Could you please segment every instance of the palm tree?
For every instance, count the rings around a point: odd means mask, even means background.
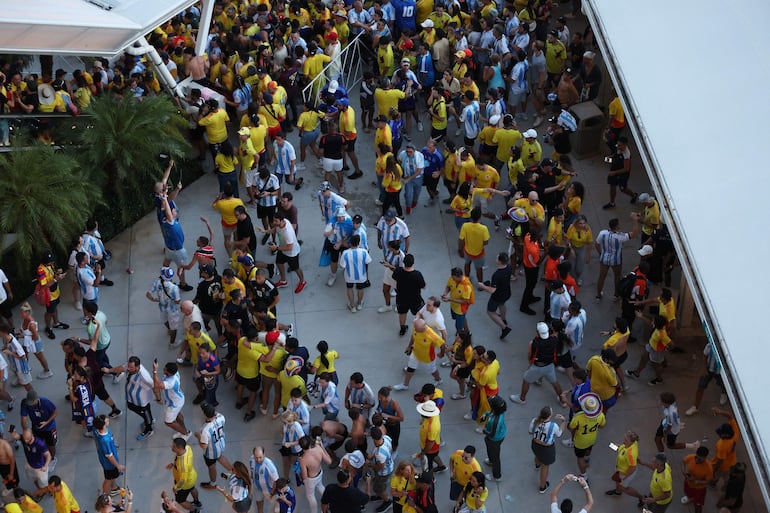
[[[32,259],[47,249],[65,250],[75,235],[81,231],[93,208],[102,202],[102,190],[93,183],[74,157],[42,143],[30,143],[26,149],[8,153],[0,159],[0,173],[3,185],[0,189],[0,241],[10,234],[16,234],[15,248],[19,257],[33,265]],[[22,269],[30,267],[19,264],[18,268]]]
[[[109,203],[117,208],[123,223],[129,223],[137,205],[145,205],[153,184],[162,174],[163,163],[159,156],[166,154],[178,160],[184,156],[189,149],[189,145],[184,136],[187,126],[176,105],[166,96],[148,97],[141,101],[128,95],[116,102],[110,97],[99,98],[92,102],[89,112],[93,127],[80,133],[80,157],[85,166],[92,170]]]

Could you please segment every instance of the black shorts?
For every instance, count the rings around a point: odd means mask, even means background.
[[[52,447],[56,445],[58,441],[58,434],[56,429],[48,431],[44,430],[33,430],[33,434],[38,438],[39,438],[48,446]]]
[[[0,464],[0,476],[2,476],[5,485],[7,489],[11,489],[17,487],[19,483],[18,465],[14,465],[14,472],[12,476],[10,472],[11,470],[10,464],[6,465],[4,464]]]
[[[217,459],[211,459],[204,455],[204,461],[207,467],[210,467],[215,465],[217,461]]]
[[[287,256],[282,252],[278,251],[276,255],[276,264],[283,264],[287,263],[289,271],[296,271],[299,267],[299,254],[291,257]]]
[[[345,147],[345,152],[350,153],[351,153],[355,151],[355,147],[356,139],[347,139],[347,141]]]
[[[0,314],[3,318],[8,319],[12,318],[12,308],[9,300],[7,300],[0,304]]]
[[[181,503],[186,502],[187,498],[191,492],[194,488],[195,487],[192,487],[188,489],[177,490],[175,493],[175,501],[179,503]]]
[[[199,141],[203,140],[203,137],[205,130],[203,127],[197,126],[195,128],[191,128],[189,131],[190,139],[194,141]]]
[[[511,298],[509,297],[501,301],[499,301],[490,296],[487,306],[487,312],[496,312],[500,307],[504,305],[507,300]]]
[[[663,438],[665,435],[667,447],[670,447],[676,444],[678,435],[669,432],[669,433],[665,434],[661,423],[656,431],[656,437]]]
[[[105,480],[113,480],[117,479],[120,475],[119,469],[115,468],[113,469],[107,470],[109,469],[103,469],[103,472]]]
[[[236,373],[236,383],[243,386],[251,392],[255,392],[259,391],[261,382],[260,376],[253,378],[245,378]]]
[[[544,445],[537,443],[532,439],[531,446],[532,450],[534,454],[540,463],[545,465],[549,465],[553,464],[556,460],[556,454],[554,444],[548,445]]]
[[[374,110],[375,106],[374,96],[369,96],[365,97],[360,97],[360,106],[362,111],[366,112]]]
[[[435,140],[434,141],[438,142],[442,141],[446,138],[447,134],[447,130],[446,128],[442,129],[438,129],[431,127],[431,138]]]
[[[350,283],[346,282],[346,288],[351,289],[355,288],[355,289],[359,290],[363,290],[368,287],[366,283]]]
[[[415,111],[416,107],[416,101],[414,97],[409,97],[405,99],[398,101],[398,111],[402,113]]]
[[[267,218],[271,223],[275,215],[277,210],[277,206],[265,206],[257,205],[257,218],[262,219]]]
[[[289,448],[282,446],[279,450],[280,454],[283,456],[289,457],[294,456],[299,456],[299,453],[294,453],[291,448]]]
[[[593,446],[589,446],[591,447],[580,449],[576,447],[574,447],[574,453],[577,458],[583,458],[588,456],[592,453],[591,452]]]
[[[472,138],[464,137],[464,143],[466,147],[468,147],[472,148],[475,144],[475,138]]]
[[[612,185],[618,186],[622,189],[625,189],[628,183],[628,178],[629,180],[630,173],[623,173],[618,175],[608,176],[607,179],[607,184]]]
[[[569,351],[562,355],[557,356],[556,365],[557,366],[565,369],[573,367],[573,357]]]
[[[110,398],[110,396],[108,392],[104,386],[102,385],[101,387],[95,390],[94,389],[94,393],[100,400],[105,401]]]
[[[334,442],[333,444],[329,445],[328,449],[335,451],[340,448],[344,444],[347,439],[349,435],[347,428],[343,424],[343,426],[345,430],[342,436],[342,439]]]
[[[51,300],[49,304],[46,308],[46,313],[55,313],[57,309],[58,305],[60,301],[60,298],[58,298],[54,300]]]
[[[612,364],[613,369],[617,369],[627,360],[628,356],[628,355],[627,351],[615,359],[617,360]]]
[[[396,306],[397,312],[400,314],[405,314],[410,311],[414,316],[421,309],[424,303],[421,298],[419,302],[403,303],[399,303],[397,297]]]
[[[339,261],[340,253],[341,255],[341,250],[335,249],[333,244],[326,238],[324,241],[324,251],[329,253],[331,262],[336,263]]]
[[[463,367],[459,369],[456,372],[457,377],[463,379],[467,379],[471,374],[471,367]]]
[[[238,501],[233,502],[233,510],[238,513],[245,513],[249,511],[251,507],[252,502],[251,498],[247,496],[245,499]]]

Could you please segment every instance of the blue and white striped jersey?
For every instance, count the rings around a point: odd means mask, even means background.
[[[342,254],[339,260],[339,264],[344,271],[345,283],[363,283],[367,281],[367,266],[372,260],[370,254],[364,249],[359,247],[346,249]]]
[[[226,444],[226,440],[224,428],[225,426],[225,418],[221,413],[216,413],[215,417],[210,421],[204,424],[201,429],[200,443],[206,445],[204,456],[213,460],[218,458],[223,454]]]
[[[181,388],[181,382],[179,372],[171,376],[165,376],[163,379],[163,385],[164,387],[163,394],[167,407],[174,409],[181,408],[184,404],[185,400],[185,396]]]
[[[125,389],[126,391],[126,401],[141,407],[148,405],[154,397],[153,390],[154,383],[151,375],[144,366],[140,364],[139,369],[133,374],[128,373]]]

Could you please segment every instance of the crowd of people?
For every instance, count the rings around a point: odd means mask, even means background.
[[[43,368],[37,379],[52,378],[41,338],[60,339],[70,327],[57,317],[66,282],[88,336],[62,340],[72,421],[95,443],[104,478],[95,509],[104,513],[130,509],[133,495],[118,483],[124,472],[109,422],[123,414],[104,384],[125,382],[125,408],[141,418],[140,443],[156,433],[153,401],[164,404],[163,420],[171,435],[173,493],[163,492],[162,507],[166,512],[200,511],[199,488],[219,491],[236,512],[271,510],[290,513],[297,509],[296,487],[303,486],[309,512],[354,513],[377,501],[376,512],[437,511],[434,489],[438,473],[449,472],[451,499],[457,512],[484,513],[490,486],[502,480],[507,405],[526,405],[530,386],[548,382],[563,413],[545,404],[528,426],[540,494],[550,489],[549,468],[556,460],[558,442],[574,450],[576,472],[564,476],[551,491],[552,511],[572,512],[571,500],[558,501],[560,489],[571,481],[584,489],[588,512],[594,503],[590,485],[606,481],[608,496],[632,495],[648,512],[663,513],[676,496],[701,512],[709,486],[725,484],[718,506],[732,513],[741,507],[746,468],[737,459],[739,428],[730,410],[712,409],[728,421],[719,426],[712,459],[704,439],[681,443],[677,400],[665,381],[667,361],[676,350],[677,323],[670,275],[678,262],[655,196],[630,190],[631,156],[621,101],[612,94],[605,134],[609,210],[616,208],[617,187],[630,198],[629,232],[615,216],[595,235],[581,211],[586,189],[570,156],[576,121],[568,109],[577,102],[598,101],[602,79],[590,26],[582,33],[570,26],[580,7],[557,18],[551,0],[448,3],[427,0],[376,0],[372,2],[215,2],[205,56],[194,53],[200,11],[193,5],[147,36],[174,79],[192,78],[190,97],[182,100],[190,119],[190,136],[203,162],[212,159],[219,189],[211,205],[220,217],[222,247],[207,217],[190,256],[176,201],[185,184],[170,184],[172,160],[153,190],[165,257],[144,296],[158,307],[174,357],[161,363],[150,354],[133,354],[124,362],[110,362],[108,316],[99,306],[110,258],[94,218],[87,222],[64,271],[50,251],[41,257],[34,299],[46,311],[40,328],[29,303],[22,304],[19,328],[13,322],[11,285],[0,270],[3,356],[0,360],[0,399],[13,411],[16,398],[3,386],[9,374],[27,393],[21,402],[21,433],[9,428],[0,444],[0,467],[10,508],[39,513],[41,497],[52,495],[58,513],[81,510],[65,483],[55,474],[57,405],[34,390],[30,354]],[[306,228],[323,234],[320,265],[330,270],[324,286],[334,288],[341,268],[346,293],[340,295],[350,313],[364,315],[374,272],[382,274],[382,314],[397,311],[399,337],[408,337],[403,381],[393,384],[366,383],[366,368],[356,368],[340,385],[334,341],[318,341],[314,358],[280,310],[281,294],[295,275],[294,295],[316,286],[303,273],[298,211],[292,193],[310,181],[321,181],[316,195],[322,224]],[[14,112],[87,110],[91,95],[161,95],[157,74],[142,58],[125,55],[113,65],[97,58],[91,71],[29,78],[7,63],[0,94],[4,109]],[[616,468],[589,474],[591,451],[608,422],[625,422],[608,412],[624,398],[629,379],[641,379],[648,363],[655,372],[647,384],[659,387],[662,419],[654,435],[630,430],[610,447],[617,452]],[[450,268],[442,293],[423,298],[428,285],[415,258],[410,218],[452,215],[462,266]],[[486,313],[504,341],[511,335],[530,338],[520,392],[505,400],[498,383],[504,369],[491,341],[475,342],[468,322],[479,295],[486,299]],[[226,420],[219,401],[233,401],[245,424],[267,414],[282,424],[278,453],[259,445],[239,460],[227,447]],[[598,355],[585,346],[590,296],[604,309],[604,282],[611,269],[617,316]],[[485,459],[474,444],[442,452],[441,415],[444,408],[461,408],[484,442]],[[363,74],[358,107],[340,82],[345,72],[339,53],[349,44],[362,45]],[[368,175],[376,188],[369,201],[382,209],[368,231],[363,207],[345,198],[345,182]],[[714,350],[706,344],[703,372],[687,415],[697,415],[708,383],[716,380],[727,403]],[[419,415],[419,453],[403,455],[397,452],[406,412]],[[516,333],[506,305],[523,276],[518,322],[541,315],[530,333]],[[359,127],[373,142],[376,169],[365,169],[355,153]],[[594,250],[599,254],[596,291],[579,293]],[[422,366],[433,378],[416,388],[412,405],[399,398]],[[690,451],[680,462],[685,481],[682,495],[673,490],[674,449]],[[24,447],[29,492],[21,486],[13,443]],[[636,368],[622,368],[637,337],[645,342]],[[191,394],[203,423],[190,426],[182,412]],[[487,259],[486,249],[493,237],[507,241],[507,249]],[[638,246],[639,263],[623,263],[623,246]],[[446,368],[458,392],[445,394],[440,369]],[[639,456],[639,440],[656,444],[652,459]],[[196,452],[202,454],[208,475],[199,483]],[[304,165],[310,148],[321,176]],[[650,487],[633,479],[651,468]],[[336,470],[335,482],[325,487],[324,469]],[[447,328],[441,304],[447,302],[453,325]],[[108,415],[97,415],[99,400],[111,407]],[[289,138],[296,127],[300,158]],[[414,142],[430,126],[423,149]],[[637,318],[651,327],[633,330]],[[427,211],[419,208],[423,186]],[[549,156],[539,139],[554,148]]]

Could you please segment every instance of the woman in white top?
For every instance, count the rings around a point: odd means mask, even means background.
[[[529,432],[532,436],[531,448],[535,456],[535,468],[539,470],[540,478],[539,491],[542,495],[549,487],[550,483],[547,481],[549,466],[555,462],[556,454],[554,443],[556,437],[560,437],[564,431],[566,418],[560,414],[553,415],[553,410],[547,406],[540,411],[540,415],[532,420],[529,427]]]
[[[46,358],[43,351],[43,343],[38,331],[38,323],[34,318],[32,312],[32,307],[28,302],[24,302],[20,307],[20,311],[22,319],[21,327],[22,335],[22,346],[28,354],[33,353],[43,367],[43,372],[38,375],[38,379],[47,379],[52,377],[53,373],[50,369]]]

